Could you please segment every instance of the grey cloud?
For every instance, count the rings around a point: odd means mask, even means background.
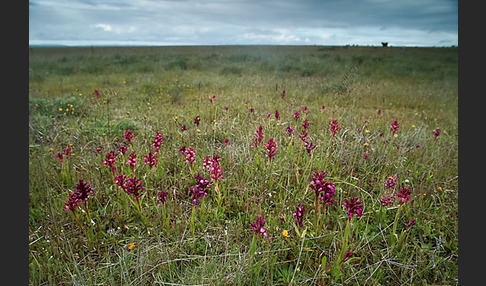
[[[181,1],[169,0],[160,1],[144,0],[101,1],[89,0],[67,1],[53,0],[30,0],[29,5],[29,43],[50,40],[95,41],[105,40],[114,42],[119,41],[166,43],[176,41],[187,44],[241,44],[246,43],[291,44],[330,44],[348,41],[359,40],[358,44],[375,41],[371,33],[375,36],[406,30],[416,32],[407,34],[412,37],[428,33],[436,33],[449,38],[436,41],[457,41],[457,1],[444,1],[440,0],[422,1],[370,0],[366,1],[348,0],[319,1],[315,0],[301,1],[279,0],[264,1],[250,0],[207,1],[185,0]],[[409,38],[409,42],[418,41]]]

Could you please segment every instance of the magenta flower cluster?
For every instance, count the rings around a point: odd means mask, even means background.
[[[136,153],[132,153],[134,152],[130,153],[128,158],[126,164],[129,165],[133,173],[135,166],[136,168],[137,162]]]
[[[129,130],[126,130],[124,134],[124,138],[128,144],[131,144],[131,140],[135,137],[134,136],[131,130],[127,129]]]
[[[118,174],[120,175],[116,175],[114,179],[114,183],[118,185],[116,189],[123,189],[127,194],[135,196],[138,200],[140,194],[139,192],[144,190],[144,188],[141,180],[136,178],[137,177],[131,177],[127,178],[127,175],[123,174]]]
[[[70,193],[67,201],[64,208],[66,210],[70,210],[74,213],[76,212],[76,208],[79,204],[80,203],[84,203],[85,205],[89,198],[89,194],[93,194],[94,192],[91,186],[92,185],[87,184],[83,179],[80,179],[78,183],[75,187],[73,193]]]
[[[115,175],[114,180],[114,184],[118,185],[117,186],[117,189],[121,189],[121,188],[125,189],[126,185],[125,184],[127,176],[128,175],[122,174],[118,174],[120,175]]]
[[[306,142],[308,136],[308,132],[305,131],[307,130],[302,130],[300,134],[299,133],[299,138],[304,142]]]
[[[363,203],[362,201],[358,201],[359,197],[354,197],[349,200],[347,198],[343,204],[348,212],[348,218],[351,219],[354,215],[355,214],[359,217],[360,217],[364,214],[362,213],[363,209]]]
[[[293,114],[294,116],[294,120],[297,121],[300,117],[300,113],[297,111],[296,110]]]
[[[329,125],[331,133],[332,133],[332,137],[333,137],[337,134],[340,129],[339,124],[337,120],[332,120]]]
[[[253,230],[255,234],[263,234],[267,239],[268,237],[267,229],[263,227],[264,226],[267,220],[263,220],[263,216],[261,213],[257,218],[256,222],[254,223],[250,223],[251,227],[252,225],[252,230]]]
[[[210,167],[212,163],[212,158],[211,160],[210,156],[205,156],[205,158],[203,160],[202,164],[202,168],[205,169],[209,170]]]
[[[394,205],[394,201],[395,197],[393,195],[389,195],[389,194],[387,195],[383,195],[380,200],[380,203],[383,207],[392,206]]]
[[[270,138],[268,142],[265,144],[266,152],[266,157],[267,157],[271,160],[277,153],[276,149],[277,147],[276,141],[273,140],[273,138]]]
[[[157,167],[157,159],[155,155],[155,151],[153,154],[151,150],[148,154],[149,155],[144,155],[144,162],[152,168]]]
[[[154,154],[157,154],[159,152],[161,144],[162,143],[164,139],[161,133],[159,132],[157,132],[152,144],[152,145],[155,149]]]
[[[316,145],[312,142],[310,142],[306,140],[304,140],[304,146],[306,150],[308,156],[311,156],[311,151],[313,151],[315,149]]]
[[[286,131],[288,135],[288,136],[292,136],[292,135],[295,130],[296,129],[294,129],[289,126],[286,128]]]
[[[69,193],[68,199],[65,205],[64,209],[66,210],[70,210],[74,213],[76,213],[76,209],[79,203],[78,204],[77,194],[73,193]]]
[[[298,206],[296,206],[296,210],[294,211],[292,215],[294,216],[295,220],[295,224],[300,227],[304,226],[303,225],[303,217],[305,213],[305,209],[303,204],[302,203]]]
[[[208,195],[207,189],[211,188],[210,184],[209,180],[208,180],[198,173],[199,174],[193,175],[196,180],[196,184],[190,187],[190,192],[192,195],[192,202],[193,204],[197,204],[198,200],[202,198],[203,197]]]
[[[398,121],[394,120],[396,121],[392,122],[390,129],[391,130],[393,134],[397,131],[399,131],[399,125]]]
[[[157,204],[160,204],[165,203],[166,199],[167,201],[168,192],[166,190],[162,190],[156,194],[159,198],[159,201],[158,199]]]
[[[433,138],[435,139],[442,134],[442,131],[438,128],[434,130],[433,129],[433,133],[435,137]]]
[[[123,156],[125,154],[128,149],[125,145],[121,145],[120,147],[118,147],[119,154],[120,152]]]
[[[116,166],[117,155],[112,149],[110,152],[105,155],[105,159],[103,162],[103,166],[109,166],[109,167],[114,175],[116,170],[115,164]]]
[[[186,160],[185,162],[190,164],[191,166],[195,163],[197,163],[197,162],[195,158],[195,153],[193,148],[191,146],[184,151],[184,153],[186,156]]]
[[[384,184],[384,187],[387,188],[391,189],[395,188],[396,185],[398,181],[397,174],[395,174],[393,175],[388,177]]]
[[[302,123],[302,128],[303,126],[304,130],[307,130],[309,127],[309,123],[308,119],[305,119]]]
[[[197,116],[193,119],[195,125],[198,126],[199,126],[200,122],[200,116],[199,115]]]
[[[144,189],[143,185],[142,187],[142,182],[141,180],[136,178],[137,177],[131,177],[127,179],[126,178],[125,187],[124,189],[127,194],[135,196],[137,199],[137,201],[140,195],[139,191],[143,191]]]
[[[213,181],[217,184],[219,179],[222,178],[224,178],[224,176],[222,173],[223,170],[221,166],[220,167],[219,157],[217,160],[213,155],[213,159],[210,167],[209,168],[210,174],[211,172],[210,178],[211,176],[211,182],[213,182]],[[218,156],[218,157],[220,156],[216,155],[214,156]]]
[[[61,154],[62,153],[58,153],[55,155],[59,160],[59,162],[63,162],[63,158],[68,158],[70,153],[72,152],[69,148],[65,148],[64,150],[63,148],[63,153]],[[64,154],[64,157],[63,156]]]
[[[215,181],[217,183],[219,179],[220,178],[224,178],[224,176],[222,173],[223,169],[220,166],[220,160],[221,156],[215,154],[211,159],[209,156],[205,156],[204,160],[203,161],[203,169],[207,169],[210,172],[211,182]]]
[[[407,188],[400,188],[399,192],[396,194],[396,198],[400,199],[400,203],[403,204],[408,201],[411,201],[411,192],[410,187],[405,187]]]
[[[320,172],[314,172],[312,181],[311,181],[310,185],[310,189],[315,191],[316,198],[320,195],[320,200],[323,201],[323,205],[327,204],[332,205],[334,201],[335,189],[334,183],[332,181],[328,183],[325,179],[326,175],[327,176],[326,172],[322,171]]]
[[[252,145],[253,147],[257,147],[258,145],[264,141],[264,139],[263,128],[261,124],[260,124],[258,128],[255,133],[255,137]]]

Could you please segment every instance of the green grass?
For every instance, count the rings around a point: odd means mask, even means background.
[[[402,48],[293,46],[203,46],[199,47],[165,47],[29,48],[29,282],[33,285],[85,284],[151,285],[169,283],[187,285],[321,285],[325,282],[331,285],[456,284],[458,277],[458,108],[457,48]],[[189,187],[195,184],[183,154],[177,153],[182,146],[194,148],[197,161],[194,172],[210,177],[201,165],[205,156],[220,155],[224,178],[218,183],[223,199],[219,206],[213,184],[208,196],[196,205],[194,216]],[[139,210],[134,199],[113,185],[113,174],[102,162],[108,152],[124,144],[124,131],[131,129],[135,136],[124,157],[119,155],[116,173],[141,178],[145,190],[141,192]],[[314,194],[309,188],[313,172],[325,171],[336,187],[335,202],[319,217],[320,225],[315,225]],[[66,200],[80,178],[95,189],[88,202],[89,214],[84,214],[79,206],[77,221],[72,212],[63,210]],[[380,197],[407,186],[411,187],[413,200],[405,204],[397,215],[399,204],[386,208],[381,206]],[[350,233],[345,233],[347,217],[342,201],[357,195],[364,203],[364,216],[352,218]],[[150,150],[157,131],[163,135],[157,167],[151,170],[142,159]],[[303,119],[309,120],[308,138],[318,146],[308,155],[299,136]],[[251,225],[259,214],[263,214],[269,236],[257,235],[254,243]],[[305,205],[304,227],[295,229],[292,214],[299,203]],[[277,155],[270,161],[265,155],[264,144],[271,138],[277,141]],[[259,124],[263,127],[264,141],[257,149],[251,146]],[[394,174],[399,175],[396,190],[384,189],[384,180]],[[129,152],[136,152],[138,163],[133,174],[126,162]],[[328,126],[332,119],[338,120],[341,129],[333,139]],[[168,199],[163,206],[157,204],[156,192],[168,190]],[[61,163],[54,155],[69,147],[73,153]],[[393,136],[389,126],[397,119],[401,129]],[[344,250],[351,250],[356,255],[340,263]],[[431,130],[441,128],[442,134],[435,140]],[[289,126],[297,128],[290,138],[285,130]],[[192,118],[201,116],[201,124],[196,128]],[[408,220],[414,218],[417,224],[408,230]],[[299,121],[292,118],[295,111],[301,112]],[[279,110],[281,120],[275,120],[274,111]],[[303,106],[309,107],[307,116],[300,110]],[[282,235],[283,229],[290,233],[286,240]],[[95,96],[94,89],[100,89],[100,99]],[[208,100],[213,94],[217,98],[212,104]],[[370,156],[366,161],[363,156],[367,150]],[[189,130],[181,132],[183,123]]]

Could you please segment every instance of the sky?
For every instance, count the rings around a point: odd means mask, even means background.
[[[458,0],[275,0],[85,0],[29,0],[29,45],[106,46],[144,46],[189,45],[348,45],[379,46],[383,42],[388,42],[390,46],[458,46]]]

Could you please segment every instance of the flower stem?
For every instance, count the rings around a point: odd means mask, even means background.
[[[397,230],[398,221],[400,214],[403,205],[401,204],[398,208],[395,218],[392,231],[392,234],[391,234],[389,243],[392,244],[393,244],[397,241],[396,228]]]
[[[191,223],[191,229],[193,238],[195,237],[194,226],[194,220],[196,208],[196,206],[194,203],[192,208]]]

